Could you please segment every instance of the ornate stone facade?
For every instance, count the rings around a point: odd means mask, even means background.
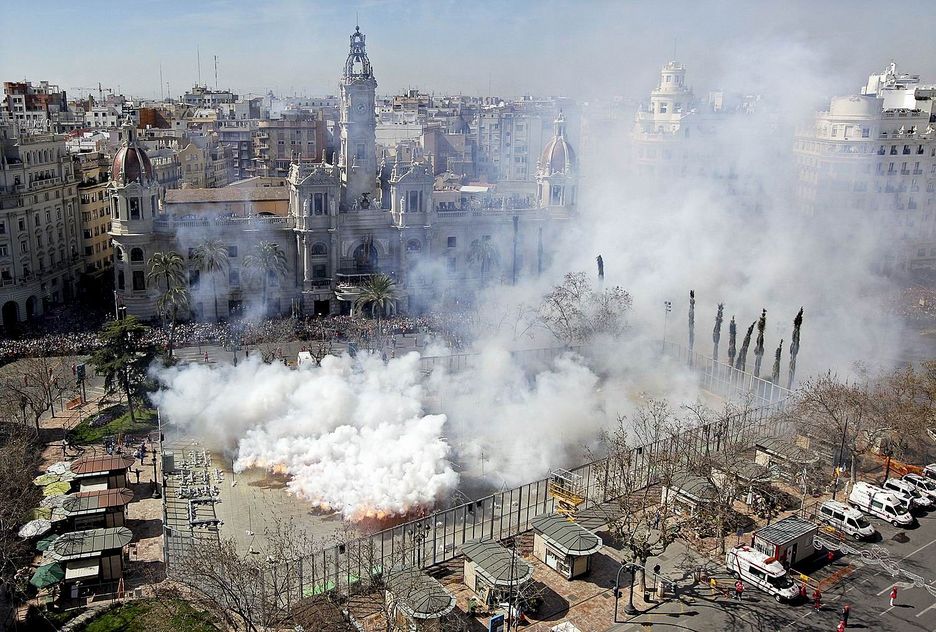
[[[335,164],[311,161],[311,156],[297,156],[288,171],[289,216],[228,213],[219,205],[218,212],[164,213],[152,219],[114,221],[113,239],[127,257],[128,247],[141,247],[147,260],[154,251],[174,249],[184,256],[202,240],[214,237],[232,245],[228,279],[215,279],[220,318],[260,306],[260,291],[241,290],[240,260],[259,240],[275,241],[286,254],[289,272],[268,294],[269,311],[330,314],[350,311],[359,286],[371,275],[382,272],[396,279],[404,308],[418,309],[444,297],[445,290],[492,282],[509,282],[544,269],[544,249],[575,212],[577,166],[574,151],[565,139],[562,116],[556,122],[556,135],[547,145],[537,171],[537,180],[524,187],[498,190],[496,186],[458,186],[434,178],[431,161],[415,152],[413,159],[378,165],[376,142],[375,91],[377,84],[365,47],[365,37],[357,28],[350,38],[350,49],[341,81],[340,146]],[[125,283],[116,285],[130,313],[152,318],[158,288],[128,289],[127,273],[136,273],[135,262],[118,261],[118,270],[123,270]],[[118,208],[126,207],[125,196],[142,194],[148,185],[114,183],[111,190]],[[210,318],[205,284],[192,273],[195,311]]]

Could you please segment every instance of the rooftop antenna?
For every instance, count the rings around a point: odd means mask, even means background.
[[[164,100],[163,79],[162,66],[160,60],[159,65],[160,88],[160,100]]]
[[[197,78],[198,84],[201,84],[200,63],[200,49],[197,45],[196,49],[197,55]]]
[[[218,89],[218,60],[217,55],[214,55],[214,70],[215,86],[216,92]]]

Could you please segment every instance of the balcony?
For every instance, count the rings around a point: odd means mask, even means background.
[[[329,278],[315,278],[310,281],[310,286],[314,289],[329,289],[331,286],[332,280],[329,276]]]
[[[247,217],[190,218],[178,219],[167,217],[158,218],[152,221],[157,232],[166,232],[173,233],[179,228],[216,227],[237,227],[247,230],[252,228],[269,227],[280,229],[292,229],[294,224],[293,217],[271,216],[251,216]]]

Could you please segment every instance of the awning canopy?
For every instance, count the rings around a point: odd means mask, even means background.
[[[101,552],[121,549],[131,542],[133,536],[131,531],[125,527],[111,527],[72,532],[64,534],[51,543],[46,553],[47,557],[54,561],[62,561],[94,557],[98,557]]]
[[[394,597],[397,605],[409,616],[416,619],[433,619],[441,617],[453,610],[456,604],[455,598],[435,579],[418,569],[412,568],[391,570],[386,581],[387,589]]]
[[[493,586],[502,587],[514,586],[525,583],[532,577],[533,569],[529,564],[495,541],[489,540],[473,540],[462,545],[461,551],[468,559],[476,564],[478,574]]]
[[[134,458],[115,455],[100,455],[84,457],[72,463],[70,468],[77,478],[127,470],[133,464]]]
[[[122,507],[133,500],[133,492],[125,487],[121,489],[110,489],[82,492],[70,496],[63,502],[62,507],[65,514],[69,516],[90,514],[103,512],[110,507]]]
[[[600,537],[576,523],[571,521],[560,515],[553,514],[536,517],[531,522],[532,527],[543,536],[550,545],[561,553],[568,556],[586,556],[597,552],[602,548],[603,544]]]
[[[89,559],[74,560],[66,563],[64,579],[67,581],[74,580],[83,579],[91,577],[97,577],[100,571],[100,557]]]

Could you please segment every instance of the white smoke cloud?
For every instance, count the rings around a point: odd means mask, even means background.
[[[277,363],[267,365],[254,356],[236,366],[209,367],[195,364],[167,369],[158,374],[165,387],[154,396],[165,421],[203,436],[216,446],[237,445],[235,471],[256,466],[288,475],[290,491],[325,508],[340,510],[348,519],[403,513],[412,508],[429,505],[457,485],[457,477],[448,460],[450,447],[443,435],[446,416],[423,414],[424,390],[420,383],[419,356],[413,352],[384,364],[379,358],[365,356],[356,361],[346,356],[324,358],[321,368],[292,369]]]

